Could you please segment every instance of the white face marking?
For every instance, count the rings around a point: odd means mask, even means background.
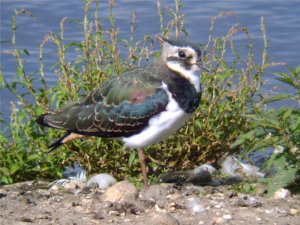
[[[165,111],[159,114],[153,118],[149,120],[149,125],[141,133],[134,135],[130,137],[124,138],[122,140],[126,146],[133,148],[142,148],[147,146],[151,144],[157,143],[165,139],[177,131],[184,123],[187,120],[191,117],[191,114],[188,114],[181,109],[177,103],[173,98],[167,87],[167,85],[163,83],[162,87],[167,93],[169,98],[169,102],[167,106]]]
[[[198,72],[199,74],[200,69],[197,64],[198,56],[195,50],[192,48],[188,46],[181,47],[175,46],[170,45],[169,43],[165,42],[163,47],[163,51],[162,58],[166,63],[169,69],[170,69],[179,73],[180,74],[192,84],[195,88],[196,92],[200,93],[200,84],[199,77]],[[185,69],[177,60],[171,61],[166,60],[170,57],[180,59],[179,55],[178,55],[180,50],[184,51],[186,54],[186,56],[190,58],[188,62],[192,65],[190,70]]]
[[[197,93],[198,93],[201,91],[200,87],[200,83],[199,76],[196,72],[200,71],[199,67],[197,65],[193,65],[191,70],[187,70],[183,67],[177,62],[173,61],[169,61],[171,62],[167,62],[167,65],[170,69],[179,73],[184,77],[194,86]]]

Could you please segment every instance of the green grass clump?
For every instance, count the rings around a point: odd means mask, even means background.
[[[85,1],[84,17],[81,22],[85,37],[81,42],[65,42],[64,37],[64,29],[67,19],[61,20],[60,33],[47,35],[40,45],[40,68],[38,76],[26,73],[21,56],[29,52],[25,49],[18,49],[16,42],[16,20],[19,15],[33,15],[25,10],[18,10],[12,20],[13,37],[12,42],[14,49],[12,53],[17,61],[16,71],[17,80],[7,83],[1,71],[0,79],[3,89],[9,89],[18,99],[19,103],[12,106],[11,121],[0,134],[0,183],[5,184],[31,179],[54,179],[62,176],[62,171],[65,166],[77,162],[91,173],[108,172],[120,179],[138,180],[141,174],[136,150],[132,151],[122,146],[121,142],[94,137],[75,141],[65,145],[53,153],[47,155],[47,146],[52,140],[62,136],[62,131],[41,127],[34,122],[37,116],[62,106],[68,102],[76,101],[82,98],[82,93],[90,91],[107,79],[144,62],[158,57],[160,53],[155,51],[156,41],[149,35],[145,35],[143,39],[134,42],[135,22],[135,13],[130,17],[131,25],[128,40],[118,38],[120,30],[116,27],[113,14],[114,2],[110,0],[110,27],[104,30],[98,15],[99,1]],[[223,154],[234,153],[248,153],[255,150],[271,147],[284,146],[284,152],[272,156],[267,163],[268,167],[276,165],[288,171],[289,178],[277,186],[283,186],[293,183],[299,170],[299,107],[294,109],[262,110],[266,100],[260,91],[264,83],[262,77],[266,69],[277,64],[269,61],[267,51],[268,45],[263,18],[261,22],[262,38],[264,46],[261,52],[261,63],[254,62],[253,39],[246,28],[235,25],[222,36],[214,37],[215,21],[231,14],[222,13],[213,18],[207,43],[203,47],[204,56],[202,60],[213,68],[213,73],[202,72],[201,80],[204,91],[201,105],[191,120],[179,132],[160,144],[150,146],[147,150],[150,176],[153,180],[162,172],[168,169],[176,170],[190,168],[205,161],[216,162]],[[167,36],[173,31],[177,37],[181,34],[188,35],[184,25],[184,15],[180,13],[181,3],[175,0],[175,9],[162,10],[160,0],[157,5],[162,35]],[[54,66],[57,77],[56,85],[49,87],[46,81],[43,62],[44,58],[44,46],[51,42],[56,47],[58,60]],[[284,95],[273,97],[272,101],[287,98],[295,98],[299,101],[300,92],[296,77],[300,72],[292,69],[290,74],[278,74],[280,81],[290,84],[298,90],[296,97]],[[246,36],[248,41],[244,47],[249,50],[246,56],[240,55],[232,38],[237,34]],[[78,56],[71,61],[66,61],[66,54],[75,48]],[[119,48],[128,48],[127,57],[121,58]],[[234,58],[229,62],[225,62],[225,57]]]

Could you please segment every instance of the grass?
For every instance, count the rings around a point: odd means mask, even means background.
[[[24,68],[22,55],[29,53],[26,49],[18,49],[16,41],[17,17],[22,16],[34,16],[24,9],[17,11],[12,20],[12,38],[13,54],[16,60],[16,72],[18,80],[8,83],[1,71],[0,78],[2,89],[7,89],[18,98],[19,103],[12,106],[11,121],[0,134],[0,183],[5,184],[31,179],[52,179],[61,177],[63,168],[76,162],[83,166],[90,174],[98,172],[108,172],[120,179],[126,178],[135,181],[139,180],[141,175],[138,160],[137,153],[122,146],[121,142],[97,138],[84,139],[68,143],[52,154],[47,154],[47,145],[63,133],[59,131],[40,127],[35,122],[35,118],[41,114],[62,106],[67,102],[76,101],[81,98],[83,93],[91,90],[110,77],[121,73],[127,69],[157,58],[160,54],[155,49],[156,41],[149,35],[144,35],[144,39],[134,41],[136,13],[132,13],[131,18],[130,36],[128,40],[119,38],[120,29],[116,26],[113,11],[115,1],[109,1],[110,16],[109,14],[110,27],[104,30],[98,13],[100,5],[98,1],[86,0],[83,18],[81,22],[85,38],[80,42],[68,42],[64,39],[66,18],[62,19],[59,33],[50,33],[41,41],[39,61],[39,76],[29,74]],[[201,104],[194,116],[178,133],[161,143],[147,148],[149,171],[152,181],[155,182],[156,177],[164,171],[191,168],[204,162],[215,162],[225,154],[233,153],[246,155],[252,151],[284,146],[284,151],[278,154],[274,153],[266,163],[266,167],[274,166],[287,171],[287,178],[276,186],[284,186],[295,183],[299,172],[299,117],[299,107],[267,110],[264,106],[271,101],[278,101],[288,98],[293,98],[299,101],[299,68],[290,70],[290,74],[278,74],[278,80],[292,86],[297,91],[295,96],[281,94],[270,99],[265,98],[262,91],[264,73],[268,68],[278,64],[269,61],[267,36],[263,18],[261,20],[262,39],[265,44],[258,63],[254,61],[253,39],[247,28],[234,25],[222,36],[214,36],[216,21],[232,14],[222,13],[211,19],[211,26],[207,43],[203,44],[204,60],[214,70],[210,75],[205,71],[201,77],[202,86],[205,87]],[[182,5],[179,0],[175,0],[173,8],[163,9],[159,0],[157,0],[157,9],[160,25],[161,35],[167,36],[174,31],[176,37],[182,34],[188,36],[184,24],[185,15],[180,12]],[[50,43],[57,49],[58,62],[54,65],[57,77],[57,83],[50,87],[45,78],[44,63],[44,47]],[[233,40],[236,35],[245,35],[247,40],[248,53],[240,56]],[[74,47],[79,55],[72,61],[66,61],[66,54]],[[127,56],[122,58],[118,49],[120,45],[128,49]],[[229,56],[235,58],[230,63],[224,59]],[[282,173],[272,178],[278,181]],[[29,97],[33,99],[33,103],[27,101]],[[271,177],[269,183],[274,182]]]

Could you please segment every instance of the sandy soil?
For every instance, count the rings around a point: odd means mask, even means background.
[[[143,192],[132,187],[133,193],[124,193],[119,190],[112,192],[121,194],[120,199],[115,198],[116,194],[109,195],[106,191],[84,189],[80,193],[74,194],[73,192],[59,189],[49,189],[48,183],[43,181],[35,182],[31,181],[0,187],[0,224],[6,225],[37,224],[58,224],[62,225],[101,224],[131,224],[135,225],[139,224],[148,225],[163,224],[167,225],[180,224],[184,225],[205,224],[245,224],[249,225],[254,224],[300,224],[300,196],[297,195],[278,200],[262,195],[258,196],[254,196],[243,194],[236,194],[229,190],[227,186],[223,186],[213,187],[209,186],[203,187],[191,185],[186,185],[179,187],[168,184],[163,184],[151,186],[149,190]],[[128,192],[128,187],[122,187],[123,183],[118,186]]]

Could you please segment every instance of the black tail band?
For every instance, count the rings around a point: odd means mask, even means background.
[[[59,147],[63,144],[62,142],[65,138],[71,134],[71,132],[67,132],[67,133],[53,143],[48,147],[49,149],[48,153],[52,152],[53,151]]]

